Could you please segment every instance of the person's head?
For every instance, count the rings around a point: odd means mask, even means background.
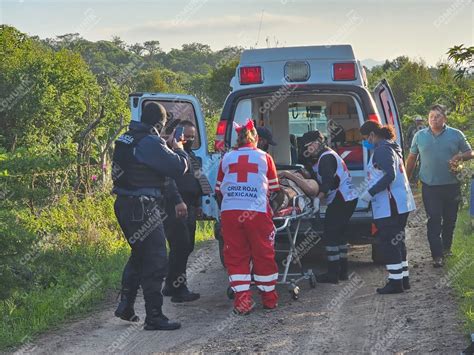
[[[252,119],[248,119],[245,125],[239,126],[236,127],[237,137],[237,147],[241,147],[245,145],[251,144],[256,146],[258,142],[258,136],[257,131],[254,126]]]
[[[415,122],[416,126],[422,126],[424,123],[424,119],[419,115],[418,114],[415,118]]]
[[[255,130],[257,130],[258,138],[258,148],[264,151],[268,151],[269,147],[269,145],[271,145],[275,146],[276,144],[273,140],[272,134],[270,130],[268,128],[264,127],[259,127]]]
[[[180,119],[174,119],[170,120],[167,120],[166,124],[160,133],[161,137],[166,140],[173,132],[179,125],[181,121]]]
[[[303,154],[306,158],[319,156],[324,150],[327,146],[325,142],[325,138],[320,131],[314,131],[306,132],[302,137],[304,144],[304,152]]]
[[[396,137],[395,131],[393,126],[389,125],[382,125],[378,122],[372,121],[366,121],[360,128],[360,132],[363,138],[369,144],[364,144],[367,148],[372,147],[377,143],[382,140],[394,140]]]
[[[141,122],[147,124],[156,128],[160,132],[165,125],[167,120],[167,116],[165,108],[160,104],[153,101],[149,101],[144,104],[142,111],[141,118]]]
[[[445,106],[438,104],[434,104],[436,105],[431,106],[429,113],[428,120],[429,125],[432,130],[434,131],[438,131],[442,130],[447,120],[447,110]]]
[[[184,129],[183,133],[185,142],[184,145],[184,149],[189,152],[192,148],[196,135],[196,127],[194,123],[190,121],[186,120],[180,122],[180,127],[181,125]]]

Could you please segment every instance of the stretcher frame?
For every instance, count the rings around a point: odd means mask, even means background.
[[[311,217],[316,213],[315,208],[311,206],[301,213],[297,213],[296,207],[288,216],[274,217],[273,220],[275,225],[276,233],[284,231],[288,239],[289,245],[289,249],[275,249],[275,252],[287,252],[285,267],[283,273],[279,273],[278,284],[288,285],[288,290],[294,300],[298,299],[300,290],[298,284],[304,280],[308,280],[311,288],[316,288],[316,276],[311,269],[304,270],[302,263],[297,251],[296,246],[302,219],[306,217]],[[300,270],[299,272],[291,273],[289,271],[291,264],[295,261]],[[297,206],[297,200],[307,196],[303,194],[300,194],[293,197],[293,206]],[[291,225],[296,224],[294,231],[291,231]]]

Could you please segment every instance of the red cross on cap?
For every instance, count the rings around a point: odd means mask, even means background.
[[[248,173],[258,173],[258,164],[254,163],[249,163],[249,155],[240,155],[236,163],[229,164],[229,173],[237,173],[237,182],[248,182]]]

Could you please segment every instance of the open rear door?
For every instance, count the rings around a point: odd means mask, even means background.
[[[147,101],[154,101],[163,105],[168,113],[168,125],[175,119],[191,121],[196,125],[197,133],[192,149],[197,158],[201,160],[202,170],[194,173],[199,180],[205,194],[202,198],[202,206],[204,218],[209,219],[213,219],[218,218],[218,207],[214,195],[214,188],[217,178],[217,172],[220,160],[221,154],[210,154],[208,150],[208,138],[206,132],[205,121],[200,104],[196,97],[190,95],[178,94],[156,93],[133,93],[129,95],[132,121],[140,121],[141,114],[143,106]]]
[[[394,126],[396,131],[397,137],[396,142],[403,148],[403,136],[401,122],[400,118],[394,97],[389,85],[385,78],[375,87],[373,95],[379,114],[380,119],[382,124],[389,124]]]

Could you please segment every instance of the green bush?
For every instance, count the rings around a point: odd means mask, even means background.
[[[448,271],[447,276],[447,281],[449,281],[456,292],[465,328],[468,334],[474,333],[474,261],[474,227],[471,223],[471,219],[467,210],[462,210],[459,215],[452,249],[454,256],[447,260]]]

